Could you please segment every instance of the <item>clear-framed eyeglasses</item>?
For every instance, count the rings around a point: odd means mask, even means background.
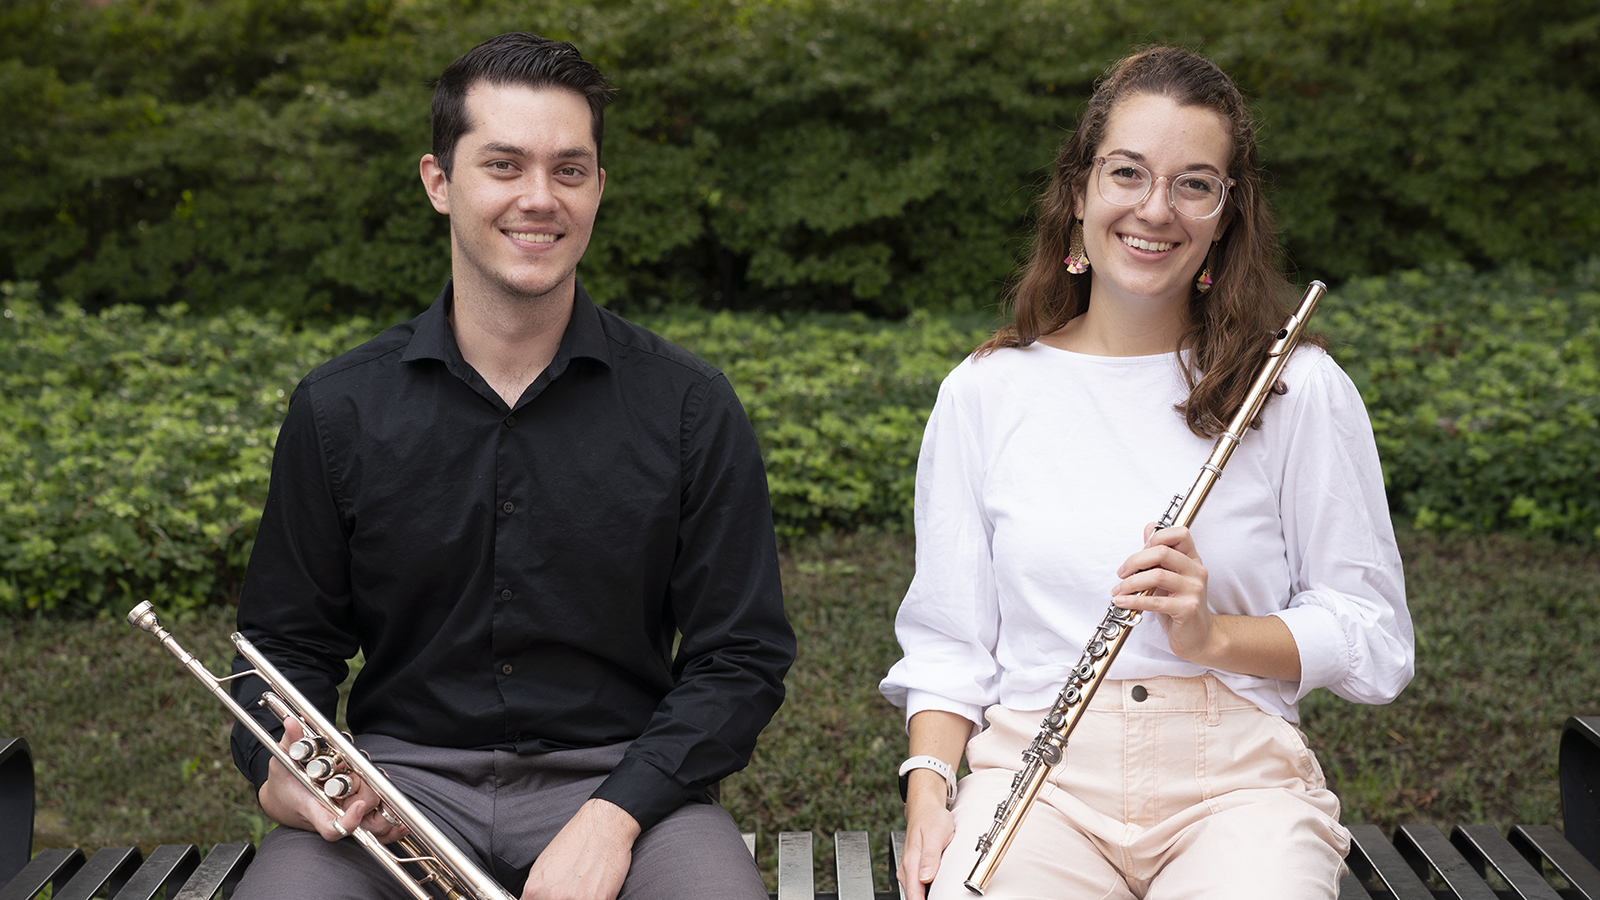
[[[1144,202],[1158,180],[1166,180],[1168,200],[1172,207],[1188,218],[1203,220],[1216,216],[1223,207],[1228,189],[1237,183],[1233,178],[1224,179],[1208,173],[1190,171],[1171,176],[1153,176],[1149,170],[1138,163],[1123,158],[1102,156],[1093,158],[1097,168],[1096,180],[1099,193],[1108,204],[1120,207],[1136,206]]]

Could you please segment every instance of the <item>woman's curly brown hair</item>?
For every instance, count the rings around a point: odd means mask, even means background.
[[[1235,83],[1213,62],[1183,48],[1156,46],[1141,49],[1114,64],[1097,85],[1075,132],[1059,150],[1049,185],[1039,201],[1037,225],[1031,257],[1011,291],[1014,318],[976,351],[980,357],[1000,348],[1026,346],[1088,310],[1093,271],[1075,276],[1064,266],[1076,199],[1086,191],[1098,146],[1102,143],[1110,114],[1123,98],[1141,95],[1164,96],[1183,106],[1201,106],[1219,113],[1231,126],[1232,155],[1227,169],[1237,184],[1228,191],[1212,273],[1213,285],[1205,294],[1191,287],[1188,326],[1175,349],[1186,350],[1184,368],[1189,398],[1177,407],[1194,433],[1207,437],[1218,435],[1241,404],[1258,370],[1265,349],[1290,312],[1291,287],[1279,267],[1279,247],[1270,210],[1263,195],[1262,176],[1251,115]],[[1322,344],[1316,336],[1307,336],[1306,343]]]

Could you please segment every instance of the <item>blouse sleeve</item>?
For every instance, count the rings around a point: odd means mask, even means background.
[[[915,575],[896,617],[896,635],[904,653],[879,686],[885,698],[906,710],[907,718],[929,708],[956,713],[979,725],[986,707],[998,701],[999,668],[995,656],[999,614],[990,543],[993,530],[983,504],[982,420],[977,387],[970,375],[974,362],[970,358],[944,380],[924,434],[917,469],[914,509],[916,536]]]
[[[1284,702],[1295,703],[1317,687],[1326,687],[1345,699],[1365,703],[1386,703],[1396,698],[1414,672],[1414,636],[1406,601],[1401,561],[1396,544],[1372,429],[1361,398],[1348,376],[1324,353],[1309,355],[1307,376],[1290,390],[1300,394],[1286,409],[1286,450],[1280,504],[1293,592],[1286,608],[1276,613],[1289,628],[1300,651],[1302,674],[1300,683],[1281,682]]]

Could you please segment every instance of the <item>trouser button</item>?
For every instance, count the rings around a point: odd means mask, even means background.
[[[1131,693],[1132,699],[1137,702],[1142,702],[1146,700],[1148,696],[1148,690],[1142,685],[1137,685],[1132,688]]]

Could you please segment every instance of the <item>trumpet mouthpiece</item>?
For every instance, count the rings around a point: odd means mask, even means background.
[[[152,633],[159,627],[159,621],[153,611],[153,605],[151,601],[143,601],[133,608],[127,615],[126,619],[130,625]]]

